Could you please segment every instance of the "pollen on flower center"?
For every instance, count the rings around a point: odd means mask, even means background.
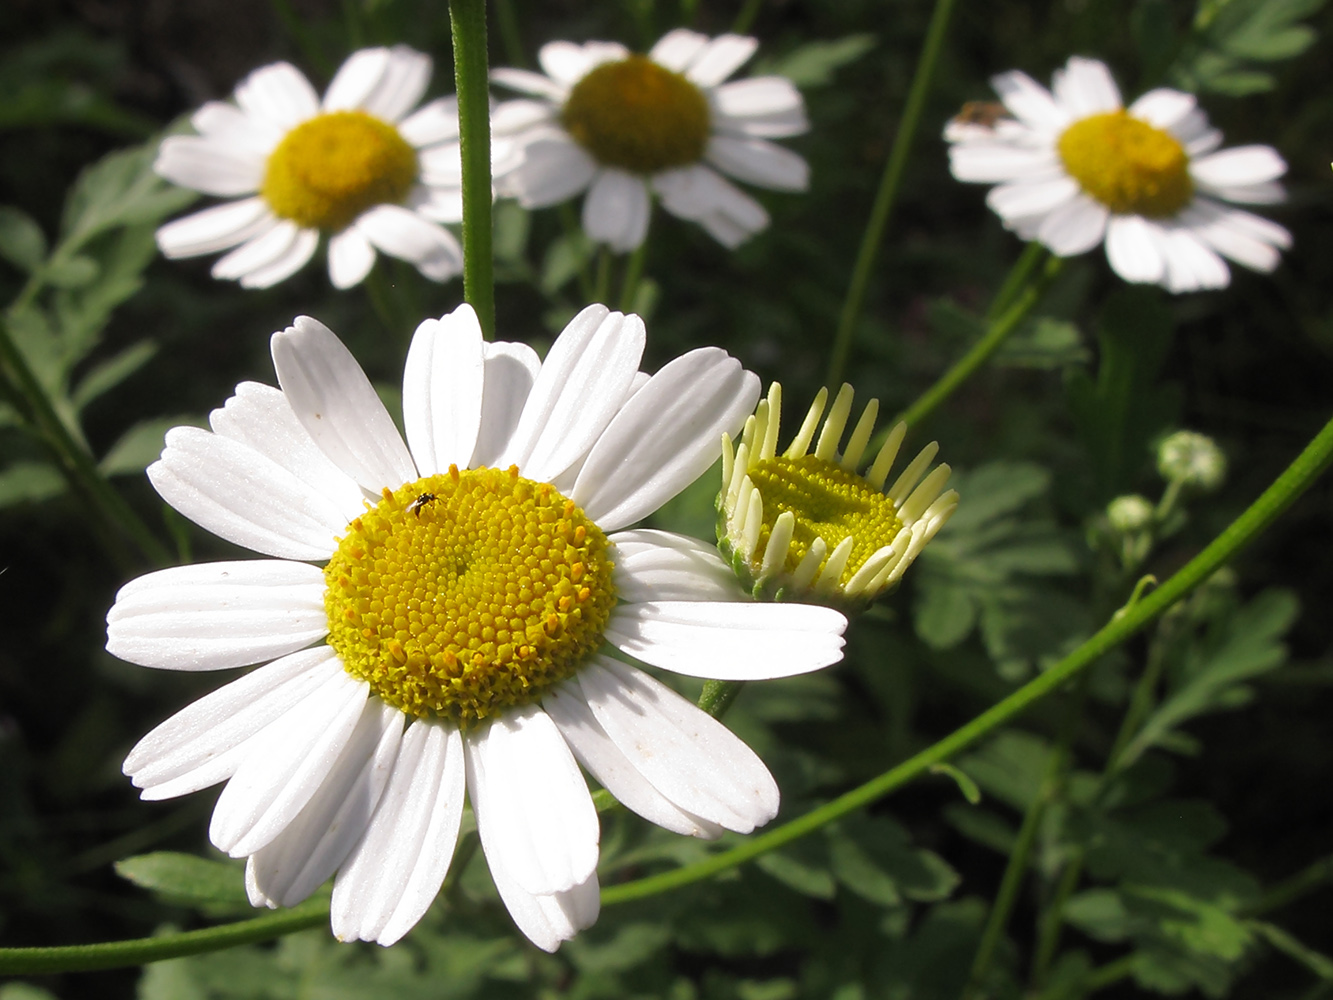
[[[1132,116],[1123,110],[1093,115],[1076,122],[1063,132],[1058,142],[1058,150],[1068,172],[1081,186],[1086,193],[1118,214],[1134,214],[1152,218],[1170,217],[1179,212],[1193,197],[1193,183],[1188,170],[1189,158],[1179,141],[1168,133]]]
[[[377,204],[403,202],[419,174],[416,152],[393,125],[360,111],[340,111],[317,116],[291,129],[268,158],[261,194],[275,215],[306,227],[334,233],[349,225],[360,213]]]
[[[794,572],[816,539],[823,538],[830,550],[850,536],[853,546],[839,582],[844,587],[873,553],[890,544],[904,525],[892,500],[863,477],[809,453],[798,458],[778,456],[750,467],[749,477],[763,498],[763,519],[757,551],[764,551],[778,517],[790,510],[796,518],[784,569]]]
[[[446,718],[467,726],[513,706],[531,703],[553,684],[573,674],[585,657],[597,649],[616,598],[611,581],[610,544],[601,530],[576,505],[548,485],[519,477],[517,468],[464,470],[451,467],[448,473],[426,477],[384,494],[381,502],[351,523],[325,570],[329,642],[350,674],[368,681],[374,694],[413,716]]]
[[[682,75],[666,69],[645,56],[634,54],[623,60],[601,64],[576,83],[563,107],[563,126],[599,163],[646,175],[701,160],[710,130],[709,107],[702,91]]]

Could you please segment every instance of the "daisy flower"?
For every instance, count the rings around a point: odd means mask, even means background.
[[[583,228],[590,238],[622,253],[638,247],[646,236],[653,193],[669,213],[698,223],[730,249],[769,224],[765,209],[718,173],[761,187],[798,192],[808,186],[808,166],[800,156],[767,140],[803,134],[808,128],[802,98],[790,80],[773,75],[723,83],[756,51],[756,39],[728,34],[712,38],[679,28],[662,37],[645,56],[612,42],[549,42],[538,54],[545,75],[517,69],[492,70],[493,82],[536,97],[498,106],[493,124],[496,133],[511,136],[516,148],[514,160],[496,173],[497,192],[515,197],[526,207],[539,208],[565,201],[584,191]]]
[[[1216,151],[1223,140],[1190,94],[1160,87],[1143,95],[1127,109],[1105,64],[1074,56],[1054,74],[1052,94],[1019,70],[1001,74],[991,80],[1009,116],[961,116],[946,127],[952,172],[958,180],[995,184],[986,201],[1008,228],[1062,256],[1080,255],[1104,241],[1109,264],[1126,281],[1159,284],[1173,292],[1225,287],[1231,278],[1223,256],[1257,271],[1271,272],[1292,240],[1288,231],[1271,221],[1224,203],[1276,203],[1285,197],[1278,181],[1287,165],[1271,146],[1253,145]]]
[[[925,447],[885,490],[885,484],[906,432],[905,423],[896,424],[867,470],[858,473],[878,415],[878,400],[868,402],[840,455],[837,451],[851,413],[854,394],[851,385],[843,384],[815,441],[814,436],[828,400],[827,388],[820,390],[786,451],[777,453],[782,388],[776,381],[745,425],[740,443],[734,449],[729,435],[723,438],[722,490],[718,498],[718,545],[743,583],[756,599],[771,601],[809,600],[851,610],[863,607],[892,588],[957,508],[959,497],[955,490],[942,491],[952,470],[944,463],[927,472],[939,449],[935,441]]]
[[[260,288],[276,284],[299,270],[314,254],[322,234],[328,238],[328,272],[334,287],[349,288],[364,280],[379,252],[411,262],[428,278],[441,282],[462,271],[462,253],[456,238],[439,223],[461,222],[461,178],[455,98],[439,98],[413,111],[429,84],[432,59],[405,46],[357,50],[342,64],[321,101],[306,77],[285,61],[256,69],[235,89],[235,103],[208,102],[191,117],[197,136],[173,136],[163,140],[154,168],[159,175],[183,187],[234,200],[174,221],[158,230],[157,242],[167,258],[184,258],[231,250],[212,266],[215,278],[238,280],[243,287]]]
[[[331,925],[338,938],[394,943],[424,915],[447,874],[467,796],[496,889],[522,932],[547,951],[596,920],[599,823],[579,763],[627,807],[669,830],[701,837],[752,830],[776,815],[779,791],[761,760],[726,728],[635,664],[737,681],[799,674],[839,660],[846,619],[827,608],[750,603],[711,545],[661,531],[628,528],[697,478],[714,461],[718,434],[739,428],[758,393],[757,378],[719,348],[693,350],[649,377],[637,371],[645,340],[642,320],[590,305],[570,323],[542,362],[522,343],[485,343],[470,306],[417,328],[402,383],[406,444],[355,359],[325,326],[304,316],[271,340],[280,389],[247,382],[210,419],[212,429],[174,428],[148,476],[166,502],[211,532],[271,558],[184,566],[148,574],[124,586],[108,616],[108,651],[142,666],[195,671],[264,664],[190,705],[140,740],[123,765],[147,800],[173,797],[226,781],[212,816],[210,840],[233,857],[247,857],[246,886],[254,905],[293,906],[335,873]]]

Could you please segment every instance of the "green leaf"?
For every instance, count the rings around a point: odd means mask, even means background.
[[[119,860],[114,866],[116,873],[137,886],[155,893],[171,903],[193,906],[249,906],[242,867],[176,852],[156,852]]]
[[[121,229],[109,238],[100,239],[88,249],[89,256],[96,258],[100,269],[97,280],[79,288],[59,291],[54,298],[55,312],[71,368],[86,356],[98,342],[101,333],[115,308],[138,292],[143,283],[142,272],[157,255],[152,225],[140,225]]]
[[[888,907],[898,906],[903,898],[919,902],[936,901],[948,898],[961,878],[942,858],[932,852],[914,847],[905,829],[887,818],[862,816],[844,820],[830,834],[830,856],[834,873],[845,886],[869,901]]]
[[[37,503],[59,495],[66,489],[66,480],[57,470],[45,462],[33,461],[15,461],[0,472],[0,509],[22,503]]]
[[[1237,961],[1253,943],[1253,933],[1243,922],[1217,905],[1180,890],[1160,886],[1125,884],[1120,891],[1128,912],[1153,922],[1160,936],[1186,950],[1212,956],[1227,962]]]
[[[39,225],[28,215],[19,209],[11,206],[0,206],[0,256],[24,272],[31,273],[37,270],[45,258],[47,251],[46,239]]]
[[[16,982],[12,982],[0,986],[0,1000],[59,1000],[54,994],[31,984]]]
[[[818,899],[832,899],[836,892],[836,881],[831,871],[827,843],[818,838],[806,837],[786,846],[779,850],[766,853],[756,858],[756,865],[767,874],[797,892]]]
[[[1013,849],[1018,832],[1014,825],[990,810],[953,802],[945,806],[944,817],[949,824],[965,837],[1002,855],[1008,855]]]
[[[776,75],[785,77],[798,87],[807,88],[822,86],[831,83],[836,70],[857,60],[870,51],[878,42],[873,34],[851,34],[835,40],[806,42],[779,59],[756,64],[754,75]]]
[[[119,226],[142,225],[154,226],[167,216],[190,204],[198,197],[197,193],[170,185],[153,172],[152,165],[157,153],[157,143],[153,142],[142,146],[111,153],[82,173],[66,203],[62,225],[63,241],[73,246],[80,246],[99,234]]]
[[[70,399],[80,411],[89,403],[122,382],[145,364],[156,354],[158,347],[156,343],[144,340],[132,345],[108,359],[93,366],[74,388]]]
[[[994,364],[1002,366],[1043,370],[1054,370],[1087,363],[1091,357],[1078,327],[1073,323],[1042,316],[1018,329],[995,355]]]
[[[76,254],[68,257],[54,257],[42,270],[42,276],[49,284],[62,289],[70,289],[79,288],[88,284],[97,278],[99,271],[98,263],[87,255]]]
[[[540,289],[548,296],[557,292],[578,275],[582,269],[590,260],[595,250],[593,242],[581,231],[563,235],[551,242],[544,257],[539,284]]]
[[[1131,917],[1119,892],[1111,889],[1091,889],[1073,896],[1065,905],[1064,916],[1073,925],[1096,940],[1106,943],[1115,943],[1123,941],[1130,935]]]
[[[98,463],[99,470],[106,476],[134,474],[142,473],[149,465],[160,457],[164,446],[164,437],[167,431],[176,426],[207,426],[205,421],[192,416],[165,416],[148,419],[135,424],[120,437]]]
[[[1002,731],[975,751],[955,761],[958,767],[967,774],[987,793],[1021,812],[1026,810],[1039,791],[1051,751],[1047,741],[1033,734],[1018,730]]]
[[[980,803],[982,799],[981,791],[974,781],[963,772],[950,764],[942,762],[934,765],[929,769],[932,774],[944,774],[954,780],[961,793],[969,804],[976,805]]]

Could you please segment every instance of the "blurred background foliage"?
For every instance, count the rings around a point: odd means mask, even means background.
[[[597,926],[549,957],[516,936],[478,859],[403,945],[339,946],[321,929],[265,945],[119,972],[51,977],[0,987],[1,1000],[399,997],[954,998],[965,989],[985,917],[1016,837],[1034,837],[1032,869],[978,991],[994,996],[1173,995],[1311,997],[1333,990],[1332,618],[1333,492],[1325,481],[1304,497],[1240,561],[1078,682],[940,773],[850,819],[722,878],[604,912]],[[1229,144],[1270,143],[1289,161],[1289,202],[1272,213],[1296,238],[1275,276],[1236,271],[1227,291],[1173,298],[1157,289],[1125,290],[1098,252],[1073,260],[1004,352],[923,427],[955,469],[963,506],[899,591],[853,625],[845,664],[817,676],[748,686],[726,720],[774,769],[790,819],[938,739],[1066,653],[1124,602],[1140,572],[1166,577],[1244,508],[1327,420],[1333,372],[1332,96],[1326,63],[1333,13],[1318,0],[995,0],[958,6],[848,366],[859,395],[902,410],[978,336],[986,302],[1023,248],[984,207],[984,190],[952,181],[938,128],[966,101],[990,99],[989,74],[1018,67],[1042,81],[1072,53],[1107,60],[1128,97],[1159,84],[1193,89]],[[289,58],[321,85],[351,49],[406,41],[436,58],[432,95],[452,92],[447,5],[441,0],[8,0],[0,11],[0,285],[7,321],[63,423],[178,559],[226,557],[232,549],[165,510],[141,475],[171,424],[202,421],[244,378],[273,382],[266,335],[307,312],[343,335],[392,405],[408,338],[419,320],[457,305],[461,284],[431,285],[401,262],[379,259],[377,295],[333,292],[318,265],[262,293],[211,280],[208,261],[167,262],[156,256],[151,232],[193,199],[150,175],[155,136],[265,62]],[[0,943],[11,946],[101,941],[247,915],[237,868],[206,845],[210,793],[164,803],[138,803],[118,765],[137,736],[216,681],[132,667],[105,654],[103,617],[117,587],[146,566],[70,493],[15,404],[0,404]],[[787,389],[789,425],[820,384],[864,219],[901,111],[932,6],[922,0],[714,2],[516,0],[492,9],[492,65],[529,64],[548,39],[615,38],[643,49],[679,23],[721,33],[741,14],[764,43],[751,71],[788,73],[805,92],[813,130],[791,143],[813,166],[808,195],[763,195],[773,227],[732,254],[695,228],[657,214],[637,308],[649,319],[648,368],[699,344],[720,344]],[[549,212],[531,215],[504,203],[496,207],[499,336],[544,346],[587,296],[590,248]],[[1184,426],[1210,434],[1229,456],[1230,476],[1217,494],[1190,496],[1132,560],[1100,511],[1118,493],[1163,494],[1152,451],[1165,433]],[[618,810],[602,816],[604,885],[702,857],[712,846],[669,836]],[[660,513],[660,525],[708,536],[715,481],[708,477]],[[1144,670],[1159,681],[1142,704],[1131,699]]]

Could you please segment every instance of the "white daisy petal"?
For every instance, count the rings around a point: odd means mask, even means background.
[[[1105,206],[1084,195],[1080,195],[1058,207],[1045,217],[1037,228],[1036,237],[1053,252],[1061,256],[1071,256],[1085,252],[1098,244],[1105,234],[1109,213]]]
[[[541,895],[567,891],[587,880],[597,863],[599,831],[596,811],[579,768],[555,724],[537,705],[510,710],[482,728],[468,732],[464,737],[468,789],[483,850],[491,863],[501,865],[519,886],[530,893]]]
[[[1081,190],[1077,182],[1070,177],[1056,177],[1034,181],[1013,181],[993,187],[986,198],[987,205],[1005,221],[1042,216],[1075,198]]]
[[[239,283],[246,288],[267,288],[289,277],[306,264],[313,255],[319,243],[319,235],[317,231],[309,229],[299,229],[295,238],[282,255],[261,266],[252,269],[240,276]]]
[[[762,139],[714,135],[707,143],[706,159],[727,174],[746,182],[768,188],[790,191],[802,191],[808,187],[809,175],[808,165],[802,157],[780,146]]]
[[[547,482],[584,457],[617,412],[626,397],[644,351],[645,331],[640,317],[608,311],[604,305],[590,305],[569,322],[548,353],[525,404],[523,413],[499,465],[518,464],[527,478]]]
[[[582,669],[577,677],[589,707],[606,734],[659,793],[681,809],[730,830],[746,834],[776,816],[780,800],[777,785],[761,760],[738,738],[716,720],[673,691],[636,668],[600,655]]]
[[[1251,185],[1221,186],[1209,185],[1205,190],[1216,197],[1227,201],[1246,204],[1279,204],[1286,201],[1286,191],[1279,182],[1265,182]]]
[[[461,188],[436,187],[430,188],[419,186],[409,198],[407,206],[423,218],[433,222],[449,224],[461,223],[463,213]]]
[[[992,86],[1009,112],[1032,128],[1051,133],[1063,130],[1070,122],[1069,113],[1056,102],[1050,93],[1022,71],[1010,71],[991,77]]]
[[[615,607],[605,632],[605,640],[645,663],[682,674],[722,680],[755,680],[790,676],[817,670],[841,660],[846,619],[839,612],[817,605],[657,601]]]
[[[779,138],[803,134],[809,127],[801,94],[785,77],[767,76],[744,79],[724,84],[708,92],[711,107],[714,132],[769,138]]]
[[[154,171],[160,176],[180,186],[212,195],[227,197],[249,195],[260,189],[264,174],[264,159],[249,150],[232,148],[215,139],[190,136],[171,136],[163,140],[153,166]]]
[[[398,205],[382,204],[365,211],[353,225],[381,252],[413,263],[424,276],[436,281],[444,281],[462,272],[462,250],[456,238],[447,230]]]
[[[1126,281],[1138,283],[1159,283],[1165,274],[1166,260],[1162,250],[1163,237],[1158,226],[1140,216],[1112,216],[1108,223],[1106,237],[1106,254],[1112,269]]]
[[[326,326],[308,317],[298,317],[294,325],[274,335],[270,344],[279,382],[296,416],[317,445],[338,466],[374,495],[418,478],[407,449],[373,387],[349,351]]]
[[[588,187],[597,172],[597,165],[589,153],[559,130],[548,129],[524,145],[522,155],[513,168],[496,177],[496,186],[501,193],[516,198],[524,208],[543,208],[566,200]]]
[[[323,646],[289,655],[257,669],[195,701],[144,736],[128,754],[122,769],[143,792],[144,799],[165,799],[201,789],[229,778],[243,758],[247,742],[301,703],[324,682],[343,671],[332,650]]]
[[[354,225],[330,237],[328,249],[328,265],[330,281],[336,288],[344,290],[358,285],[369,273],[376,259],[376,252],[370,242]]]
[[[157,230],[156,239],[160,250],[169,258],[185,258],[225,250],[254,238],[276,225],[277,221],[261,198],[254,197],[217,205],[168,223]]]
[[[723,560],[714,546],[686,536],[653,529],[637,529],[615,533],[610,539],[615,545],[614,583],[619,600],[627,605],[653,601],[710,601],[737,602],[745,600],[746,596],[730,566]]]
[[[525,936],[538,947],[548,952],[555,952],[563,941],[571,939],[580,930],[591,926],[596,921],[600,908],[600,891],[596,873],[591,874],[586,881],[565,892],[537,895],[527,892],[497,863],[491,861],[490,868],[493,881],[502,900],[515,923]]]
[[[1165,232],[1164,253],[1166,261],[1166,278],[1164,284],[1171,292],[1183,292],[1226,287],[1229,283],[1230,273],[1222,258],[1195,235],[1183,229],[1177,228]]]
[[[119,658],[145,666],[192,671],[249,665],[282,656],[310,645],[328,633],[322,570],[299,562],[256,560],[180,566],[145,575],[122,588],[108,615],[108,651]]]
[[[1106,65],[1097,60],[1075,56],[1070,58],[1063,70],[1057,70],[1053,76],[1053,88],[1055,99],[1073,120],[1095,114],[1118,110],[1122,107],[1120,93]]]
[[[317,791],[350,738],[367,704],[368,684],[339,671],[295,709],[267,729],[254,746],[250,748],[219,797],[210,823],[209,836],[214,845],[234,857],[244,857],[269,843],[292,821]]]
[[[510,89],[540,97],[544,97],[561,103],[569,90],[545,76],[531,71],[511,68],[491,69],[490,76],[492,83]]]
[[[653,186],[666,210],[681,218],[699,222],[715,239],[732,249],[768,225],[768,215],[761,205],[708,167],[694,166],[660,173],[653,177]]]
[[[1222,133],[1216,129],[1208,128],[1185,143],[1185,148],[1188,155],[1195,158],[1202,156],[1218,148],[1223,140]]]
[[[1191,160],[1189,173],[1197,183],[1209,189],[1258,184],[1273,181],[1285,174],[1288,165],[1272,147],[1259,145],[1230,148]]]
[[[254,71],[235,89],[235,97],[240,107],[248,114],[261,119],[285,131],[316,115],[319,110],[318,96],[304,75],[289,63],[279,62]]]
[[[617,43],[592,41],[580,46],[569,42],[556,41],[545,44],[539,51],[538,61],[542,69],[553,81],[564,87],[572,86],[592,69],[603,63],[626,58],[630,53],[625,47]]]
[[[366,831],[392,770],[402,736],[404,713],[372,699],[327,778],[303,810],[274,840],[250,856],[247,865],[247,886],[253,886],[252,903],[257,895],[260,905],[291,906],[298,904],[331,877]]]
[[[401,136],[418,149],[459,137],[457,101],[456,95],[436,99],[422,106],[398,123],[398,130]]]
[[[349,521],[364,512],[364,495],[356,482],[334,465],[312,440],[300,423],[283,393],[274,387],[252,382],[242,382],[222,407],[209,414],[210,425],[216,434],[247,445],[302,481],[311,491],[336,506],[342,521]]]
[[[718,442],[724,432],[736,436],[759,398],[759,379],[720,348],[700,348],[671,361],[626,402],[591,449],[570,495],[603,530],[613,531],[637,521],[665,503],[698,478],[716,461]]]
[[[291,220],[279,220],[275,225],[249,240],[214,263],[211,272],[213,277],[221,279],[243,279],[252,273],[260,271],[284,259],[297,247],[302,230]]]
[[[323,111],[359,110],[363,108],[367,100],[376,90],[388,69],[391,58],[390,49],[382,47],[357,50],[343,62],[326,91],[323,101]]]
[[[482,417],[477,441],[469,464],[470,468],[496,466],[518,425],[526,402],[541,366],[535,351],[526,344],[507,342],[483,343],[485,379],[482,400]]]
[[[457,142],[449,141],[419,152],[418,157],[422,182],[427,185],[448,185],[452,194],[452,189],[457,189],[460,199],[462,170],[461,161],[461,147]]]
[[[613,251],[625,253],[637,248],[645,238],[649,222],[650,206],[646,185],[641,178],[617,169],[604,168],[598,174],[592,184],[585,199],[582,216],[583,229],[593,241],[607,244]]]
[[[1290,246],[1290,235],[1285,229],[1270,221],[1240,210],[1220,205],[1207,199],[1197,199],[1179,216],[1179,222],[1219,253],[1251,269],[1262,272],[1272,272],[1281,260],[1279,250]]]
[[[1147,122],[1157,128],[1175,133],[1181,138],[1186,138],[1176,131],[1184,122],[1190,121],[1197,108],[1197,101],[1193,95],[1168,88],[1158,88],[1143,94],[1128,109],[1131,115]]]
[[[420,101],[429,83],[432,70],[431,57],[404,45],[396,45],[389,50],[389,57],[384,70],[375,87],[365,98],[360,107],[368,113],[391,123],[397,122]]]
[[[682,73],[692,82],[701,87],[713,87],[723,82],[752,56],[758,45],[756,38],[731,34],[723,34],[712,39],[696,53]]]
[[[951,171],[956,179],[964,182],[994,183],[1010,181],[1033,181],[1045,178],[1057,178],[1063,175],[1063,169],[1053,149],[1037,149],[990,143],[966,143],[952,145],[949,151]]]
[[[677,73],[682,72],[708,45],[708,36],[683,28],[676,28],[665,35],[649,50],[649,58],[660,65]]]
[[[266,158],[283,138],[284,130],[271,121],[248,114],[237,106],[226,102],[210,101],[201,106],[191,117],[191,124],[199,134],[234,150],[244,149],[254,156]]]
[[[451,464],[466,469],[475,447],[481,423],[484,379],[483,335],[473,307],[465,304],[438,320],[426,320],[419,326],[413,338],[404,369],[403,396],[404,424],[408,443],[420,475],[425,476],[447,471]]]
[[[188,518],[216,535],[257,552],[285,559],[315,560],[328,558],[336,546],[336,537],[348,523],[336,505],[317,493],[290,472],[246,445],[197,428],[182,427],[169,430],[161,459],[149,467],[146,474],[164,500]]]
[[[491,114],[491,124],[493,136],[504,136],[521,132],[537,125],[554,121],[559,115],[558,109],[549,102],[525,99],[516,99],[502,102],[494,107]],[[493,158],[495,158],[494,148],[495,142],[493,137]],[[537,79],[545,80],[544,76]]]
[[[332,931],[341,941],[364,940],[390,944],[422,916],[437,893],[453,855],[464,796],[463,745],[455,726],[416,719],[403,736],[392,773],[367,830],[336,877],[331,907]]]
[[[722,828],[676,807],[652,785],[608,736],[589,708],[579,682],[572,678],[559,685],[543,698],[543,708],[553,720],[578,760],[620,803],[656,825],[683,835],[712,839],[720,835]]]

